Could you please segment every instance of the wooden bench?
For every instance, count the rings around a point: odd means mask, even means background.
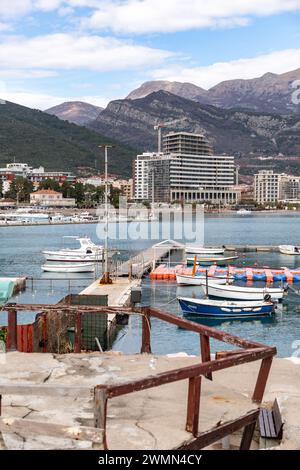
[[[271,410],[263,408],[260,410],[259,419],[259,423],[260,433],[261,437],[265,438],[282,440],[283,430],[283,423],[277,399],[275,399],[274,403]]]

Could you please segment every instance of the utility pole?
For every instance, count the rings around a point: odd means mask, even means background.
[[[108,148],[112,148],[113,146],[109,144],[104,144],[99,146],[99,148],[104,148],[105,154],[105,243],[104,256],[105,256],[104,263],[104,272],[100,281],[100,284],[111,284],[112,282],[109,271],[108,266],[108,230],[109,226],[108,215]]]

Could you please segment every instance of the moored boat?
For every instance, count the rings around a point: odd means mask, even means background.
[[[184,314],[193,314],[211,317],[226,318],[243,318],[269,315],[275,312],[275,307],[273,302],[269,301],[250,301],[246,302],[236,301],[230,301],[206,299],[197,299],[178,297],[178,301]]]
[[[219,285],[209,280],[206,284],[200,286],[206,294],[207,293],[209,297],[219,297],[224,299],[245,300],[265,300],[266,296],[270,297],[273,301],[277,300],[281,300],[286,292],[286,288],[277,288],[263,287],[265,288],[248,287],[232,285]]]
[[[95,271],[95,267],[93,263],[78,263],[70,265],[64,263],[62,264],[47,264],[42,266],[42,270],[46,272],[67,273],[82,273],[93,272]]]
[[[6,303],[9,298],[13,295],[14,285],[15,287],[15,281],[9,278],[0,278],[0,304],[2,304]]]
[[[186,246],[185,251],[188,254],[211,255],[223,255],[225,250],[223,247],[207,247],[194,245],[193,245]]]
[[[93,243],[90,238],[86,237],[63,237],[66,238],[73,238],[80,243],[80,248],[76,249],[62,249],[58,251],[43,251],[44,255],[48,261],[70,262],[82,262],[101,261],[103,252],[103,246],[99,246]]]
[[[176,274],[176,278],[177,284],[184,285],[190,285],[201,286],[202,284],[206,284],[206,276],[204,275],[184,275]],[[224,284],[232,278],[221,277],[213,276],[215,277],[210,277],[209,279],[218,284]]]
[[[238,259],[238,256],[231,256],[227,257],[219,256],[215,256],[211,255],[213,256],[198,256],[196,262],[197,265],[204,265],[202,266],[214,264],[221,266],[224,266],[228,264],[237,259]],[[187,264],[194,264],[195,261],[194,258],[188,257],[187,258]]]
[[[279,249],[280,253],[287,255],[293,255],[295,256],[300,255],[300,246],[286,245],[279,245]]]

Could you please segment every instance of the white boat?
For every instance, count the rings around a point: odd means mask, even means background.
[[[252,213],[251,210],[243,209],[241,209],[236,212],[238,215],[248,215]]]
[[[42,270],[46,272],[67,273],[82,273],[93,272],[95,271],[95,267],[93,263],[78,263],[70,265],[64,263],[62,264],[47,264],[42,266]]]
[[[197,257],[196,264],[199,265],[207,265],[216,264],[222,266],[226,265],[239,258],[237,257],[239,256],[234,256],[226,257],[210,255],[211,256],[201,256]],[[187,258],[187,264],[189,265],[194,264],[194,258],[188,257]]]
[[[208,281],[207,284],[201,285],[202,290],[206,293],[207,292],[209,297],[219,297],[224,299],[245,300],[264,300],[269,296],[273,301],[282,299],[287,289],[281,288],[275,288],[263,287],[265,288],[248,287],[232,285],[219,285],[212,281]]]
[[[103,252],[103,246],[99,246],[95,244],[87,237],[63,237],[66,238],[72,238],[80,242],[80,248],[76,249],[64,249],[57,251],[43,251],[44,255],[48,261],[75,262],[82,262],[101,261]]]
[[[225,250],[223,247],[208,247],[193,245],[188,245],[190,246],[186,246],[185,251],[186,253],[190,254],[209,255],[223,255]]]
[[[201,286],[202,284],[206,284],[206,276],[200,275],[194,275],[196,276],[190,275],[182,275],[176,274],[176,278],[177,284],[184,285],[188,285]],[[226,284],[227,281],[233,279],[228,279],[225,277],[209,277],[209,280],[213,280],[214,283],[219,284]]]
[[[295,256],[300,255],[300,246],[286,245],[281,245],[277,248],[279,248],[280,253],[287,255],[293,255]]]
[[[201,299],[197,299],[178,297],[179,303],[184,314],[193,315],[198,315],[210,317],[225,318],[244,318],[268,315],[275,313],[275,306],[273,302],[267,301],[238,301]]]

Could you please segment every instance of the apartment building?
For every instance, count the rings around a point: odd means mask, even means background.
[[[286,173],[276,173],[272,170],[262,170],[254,176],[254,197],[257,203],[262,204],[281,202],[300,202],[300,177],[284,174]]]

